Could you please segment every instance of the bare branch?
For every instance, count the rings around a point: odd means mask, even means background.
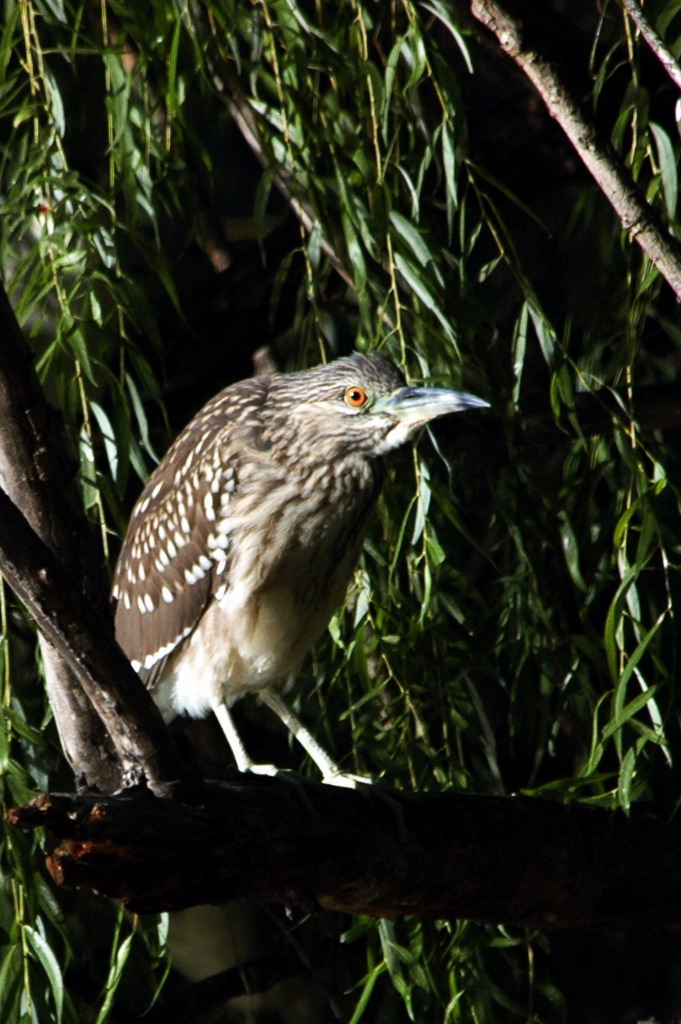
[[[60,885],[88,887],[125,901],[131,910],[151,912],[243,897],[385,917],[412,914],[442,918],[458,917],[534,927],[675,926],[681,925],[681,829],[640,810],[628,817],[622,813],[521,797],[357,792],[312,782],[242,776],[237,786],[212,784],[179,801],[130,794],[117,797],[49,796],[10,814],[10,821],[22,827],[46,825],[62,842],[48,860],[49,870]]]
[[[659,60],[674,83],[681,89],[681,69],[672,53],[652,26],[635,0],[622,0],[623,7],[655,55]]]
[[[548,42],[543,38],[539,44],[528,42],[528,28],[536,29],[531,17],[531,6],[512,0],[472,0],[471,9],[475,17],[495,34],[502,48],[519,66],[537,89],[551,115],[558,122],[617,214],[624,230],[637,242],[679,298],[681,298],[681,243],[664,229],[655,211],[647,202],[618,156],[587,117],[560,74],[557,66],[546,54],[549,50]]]

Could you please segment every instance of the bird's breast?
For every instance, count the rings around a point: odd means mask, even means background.
[[[304,657],[321,634],[342,601],[360,553],[366,523],[378,490],[370,473],[343,482],[350,486],[342,504],[321,485],[291,481],[287,490],[278,487],[279,502],[263,500],[246,511],[243,524],[236,520],[229,526],[231,561],[226,576],[217,578],[211,601],[194,631],[170,661],[160,683],[176,712],[181,711],[201,718],[216,700],[230,703],[247,692],[268,688],[296,673]]]

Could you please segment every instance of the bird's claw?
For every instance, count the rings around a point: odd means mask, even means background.
[[[251,773],[259,775],[270,776],[272,777],[280,774],[282,770],[272,764],[249,764],[244,770]]]
[[[363,785],[372,786],[373,780],[368,777],[358,776],[338,771],[330,773],[324,775],[322,779],[323,784],[336,786],[344,788],[355,789]]]

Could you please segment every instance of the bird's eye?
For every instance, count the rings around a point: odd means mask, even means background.
[[[353,408],[359,408],[365,405],[368,400],[367,394],[363,388],[359,386],[351,386],[345,390],[344,399],[347,405]]]

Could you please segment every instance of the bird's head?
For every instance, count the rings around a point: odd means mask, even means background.
[[[408,441],[420,427],[440,416],[473,408],[487,407],[488,403],[470,394],[447,389],[408,386],[399,370],[381,354],[372,353],[367,355],[357,354],[300,373],[275,376],[272,380],[271,393],[286,425],[285,433],[290,439],[324,452],[325,456],[359,453],[371,458],[384,455]]]

